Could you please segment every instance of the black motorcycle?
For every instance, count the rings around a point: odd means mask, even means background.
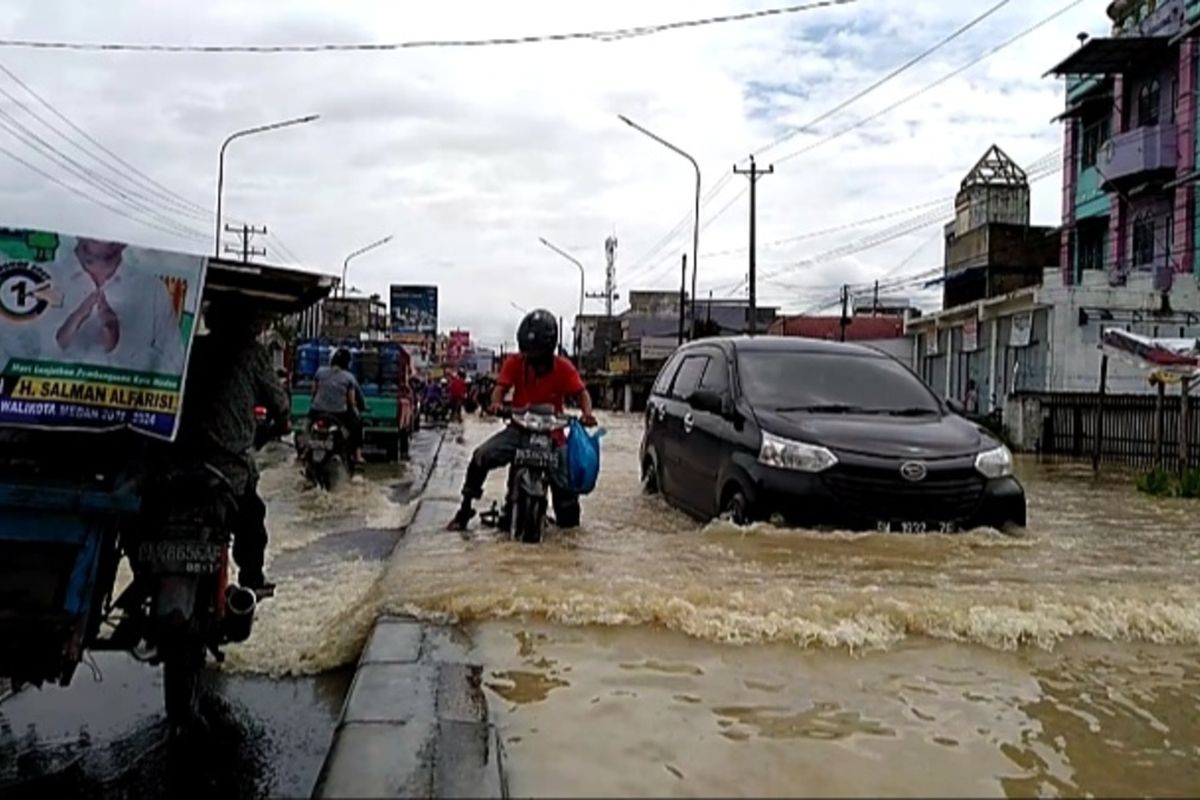
[[[561,471],[561,459],[565,456],[555,440],[569,424],[568,418],[556,414],[553,406],[543,405],[519,411],[502,410],[500,416],[508,419],[508,424],[522,433],[521,441],[509,470],[504,514],[494,507],[480,518],[483,524],[499,528],[524,543],[540,543],[543,538],[549,502],[549,491],[554,475]]]
[[[300,448],[305,477],[314,484],[328,491],[334,491],[352,474],[353,464],[348,447],[349,439],[348,432],[340,421],[333,416],[319,415],[309,421],[303,443]]]
[[[449,401],[444,398],[433,400],[427,400],[422,406],[422,413],[428,423],[435,424],[444,424],[448,423],[451,415],[451,407]]]

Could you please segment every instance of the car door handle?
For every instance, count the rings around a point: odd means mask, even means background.
[[[686,433],[690,433],[693,429],[695,420],[693,414],[687,413],[683,419],[683,426]]]

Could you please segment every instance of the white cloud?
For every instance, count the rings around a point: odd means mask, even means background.
[[[571,248],[589,265],[592,290],[602,281],[603,239],[615,228],[621,242],[618,265],[621,290],[674,284],[680,253],[691,245],[686,229],[658,258],[633,266],[690,208],[692,177],[687,163],[617,121],[621,112],[694,152],[703,167],[706,190],[726,176],[735,160],[836,104],[989,6],[993,0],[960,3],[865,0],[853,6],[604,44],[589,42],[483,49],[266,56],[73,53],[0,50],[2,62],[114,151],[206,208],[212,203],[217,149],[223,137],[237,128],[311,112],[324,115],[317,124],[239,141],[229,148],[226,207],[233,216],[270,227],[313,268],[338,274],[345,254],[389,232],[397,241],[353,264],[351,283],[382,293],[391,281],[440,283],[443,325],[469,327],[484,341],[510,337],[518,316],[508,301],[574,314],[578,288],[576,269],[537,243],[540,235]],[[958,180],[993,141],[1025,164],[1061,145],[1061,128],[1049,121],[1062,107],[1061,85],[1040,75],[1073,48],[1077,30],[1103,31],[1103,13],[1085,5],[917,100],[807,155],[787,161],[760,183],[760,242],[852,221],[955,193]],[[12,38],[213,43],[345,42],[504,35],[623,26],[764,6],[721,0],[591,4],[539,1],[422,3],[232,2],[10,0],[0,12],[0,35]],[[203,251],[208,244],[176,240],[80,201],[0,155],[4,223],[91,232],[143,243]],[[1014,2],[957,42],[851,108],[759,158],[763,164],[818,140],[932,81],[1053,10],[1048,4]],[[791,283],[824,287],[883,275],[911,256],[907,272],[938,264],[941,253],[932,227],[876,249],[780,277]],[[893,224],[889,222],[759,251],[764,271],[811,256]],[[743,197],[701,235],[701,252],[745,246],[747,205]],[[737,283],[745,270],[745,254],[701,259],[701,291]],[[1058,221],[1058,178],[1035,185],[1035,220]],[[759,297],[797,309],[822,296],[764,282]],[[705,218],[724,206],[745,184],[738,177],[706,206]],[[0,146],[37,159],[0,130]],[[184,220],[207,236],[210,221]],[[2,75],[0,87],[20,94]]]

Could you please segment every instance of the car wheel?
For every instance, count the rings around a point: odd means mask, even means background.
[[[720,518],[735,525],[745,525],[750,521],[749,512],[749,505],[745,495],[739,488],[728,491],[725,499],[722,504]]]
[[[641,486],[643,494],[648,495],[655,495],[659,493],[661,484],[659,478],[659,472],[656,459],[650,456],[645,459],[642,467]]]

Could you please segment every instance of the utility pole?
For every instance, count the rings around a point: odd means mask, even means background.
[[[846,338],[846,330],[849,323],[848,311],[849,297],[849,285],[843,284],[841,296],[840,340],[844,342]]]
[[[225,252],[240,255],[243,263],[249,263],[251,256],[266,256],[266,249],[251,247],[251,238],[256,235],[267,235],[267,227],[258,227],[247,225],[236,226],[225,224],[224,228],[226,232],[236,234],[240,237],[241,241],[240,245],[225,245]]]
[[[754,335],[757,331],[756,278],[756,184],[760,177],[775,173],[773,164],[764,170],[759,170],[756,165],[754,155],[750,155],[750,168],[746,170],[740,169],[735,165],[733,169],[734,175],[747,175],[750,181],[749,256],[749,334]]]

